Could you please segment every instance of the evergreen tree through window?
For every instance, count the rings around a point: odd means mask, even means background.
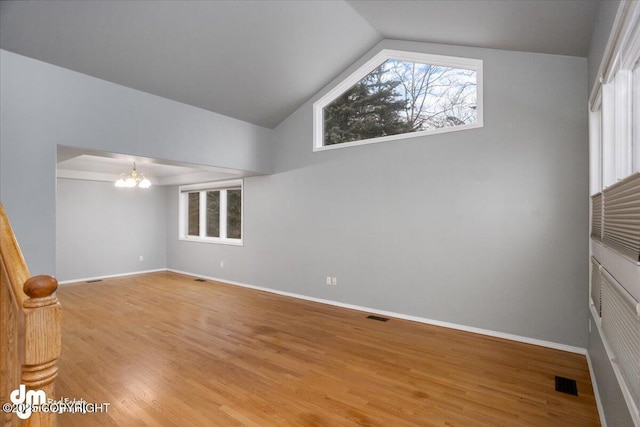
[[[321,147],[406,134],[421,134],[482,126],[480,93],[482,61],[403,52],[398,52],[400,59],[392,57],[394,50],[378,55],[381,59],[367,70],[362,69],[355,72],[341,84],[342,89],[335,88],[314,105],[314,110],[320,108],[322,113],[315,113],[315,120],[321,120],[321,127],[316,134],[316,140],[321,136],[321,143],[316,142],[315,147]],[[356,82],[345,89],[346,81]],[[408,59],[416,57],[415,61]]]

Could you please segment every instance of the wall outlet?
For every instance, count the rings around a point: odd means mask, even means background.
[[[336,286],[337,284],[337,277],[332,277],[331,281],[331,285]]]
[[[141,254],[139,257],[139,261],[142,262],[144,261],[144,258]]]
[[[326,284],[329,285],[331,285],[332,281],[332,278],[329,276],[327,276],[326,280]]]
[[[220,263],[220,267],[223,268],[224,268],[224,261],[221,261]]]

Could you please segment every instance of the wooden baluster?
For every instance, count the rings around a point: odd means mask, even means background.
[[[32,277],[25,282],[23,291],[30,298],[24,301],[24,359],[21,382],[29,390],[44,390],[48,398],[57,399],[54,393],[54,382],[58,370],[56,362],[61,353],[61,307],[54,293],[58,285],[57,280],[51,276],[40,275]],[[56,414],[38,412],[34,412],[29,419],[25,420],[23,425],[34,426],[56,426]]]

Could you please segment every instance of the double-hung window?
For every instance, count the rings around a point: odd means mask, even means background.
[[[242,245],[243,229],[243,184],[242,180],[228,181],[180,186],[179,238],[184,240],[237,245]]]

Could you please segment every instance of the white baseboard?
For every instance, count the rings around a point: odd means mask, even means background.
[[[593,369],[591,360],[588,351],[586,357],[590,375],[592,385],[599,415],[601,424],[602,427],[607,427],[606,420],[604,414],[604,408],[600,396],[596,380],[595,373]]]
[[[59,285],[63,285],[75,283],[95,280],[99,280],[113,278],[129,276],[156,272],[167,271],[167,268],[162,268],[158,269],[149,270],[123,273],[110,275],[98,276],[86,278],[82,278],[70,280],[60,281],[58,283]]]
[[[583,348],[532,338],[490,330],[446,322],[388,311],[376,309],[319,298],[268,288],[213,277],[205,276],[188,272],[168,268],[165,270],[177,273],[191,276],[204,278],[209,280],[267,292],[300,299],[321,303],[364,312],[378,314],[421,323],[485,335],[539,346],[559,350],[585,355],[587,354],[587,350]]]

